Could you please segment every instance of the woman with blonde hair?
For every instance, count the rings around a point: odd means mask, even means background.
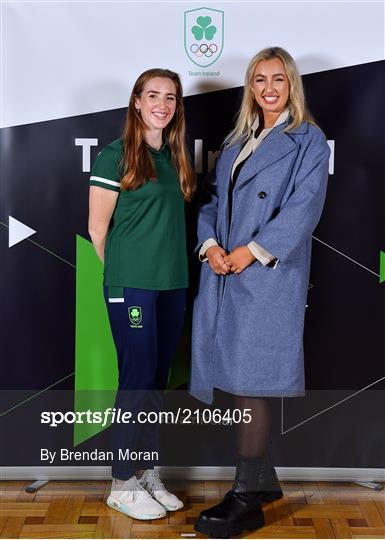
[[[113,453],[112,474],[114,479],[107,505],[136,519],[157,519],[165,516],[167,510],[177,510],[184,505],[177,497],[166,490],[154,468],[158,447],[158,427],[153,424],[139,424],[136,417],[140,412],[159,411],[162,403],[162,391],[166,386],[170,364],[176,350],[183,326],[186,288],[188,284],[184,202],[190,200],[195,188],[195,179],[189,163],[185,140],[185,125],[182,86],[178,75],[170,70],[155,68],[141,74],[134,85],[128,107],[127,118],[122,137],[109,144],[99,153],[93,166],[90,181],[89,232],[96,251],[104,265],[104,294],[118,359],[119,385],[115,408],[132,413],[133,423],[112,425]],[[132,455],[143,456],[141,463],[118,459],[127,448]]]
[[[235,128],[227,138],[208,187],[208,198],[201,208],[198,223],[198,243],[202,265],[199,290],[194,306],[191,393],[208,404],[212,401],[214,388],[232,395],[234,406],[244,414],[244,421],[238,426],[236,476],[234,486],[221,503],[201,513],[196,523],[196,530],[219,537],[234,536],[245,530],[263,526],[264,520],[261,503],[283,497],[274,468],[267,457],[270,422],[269,398],[299,396],[304,394],[303,331],[309,275],[312,233],[320,218],[325,198],[328,174],[329,147],[323,133],[315,124],[306,107],[300,74],[290,54],[280,47],[271,47],[262,50],[252,59],[247,70],[243,98]]]

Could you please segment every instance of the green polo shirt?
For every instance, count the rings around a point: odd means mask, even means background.
[[[104,284],[111,287],[128,287],[155,290],[168,290],[188,287],[188,279],[184,202],[178,176],[172,162],[170,149],[166,141],[159,151],[148,147],[155,164],[156,180],[149,180],[137,190],[120,190],[120,181],[122,176],[123,140],[119,139],[106,146],[98,155],[91,171],[90,185],[120,192],[107,235],[105,251]]]

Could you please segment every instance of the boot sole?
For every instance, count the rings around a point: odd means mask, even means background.
[[[259,498],[260,502],[262,502],[269,503],[280,499],[283,498],[283,493],[281,492],[278,492],[274,493],[266,493],[262,495],[261,494]]]
[[[200,523],[199,520],[195,523],[194,528],[196,531],[210,536],[215,538],[232,538],[240,534],[245,530],[250,530],[252,531],[263,527],[265,523],[263,514],[246,522],[238,526],[234,525],[230,527],[210,525],[210,523]]]

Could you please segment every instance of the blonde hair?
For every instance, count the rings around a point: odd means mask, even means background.
[[[252,125],[261,108],[255,100],[251,87],[256,67],[259,62],[278,58],[282,61],[289,83],[289,96],[287,105],[289,110],[289,117],[291,121],[284,131],[287,132],[299,127],[304,120],[316,125],[306,105],[301,76],[293,58],[286,50],[280,47],[269,47],[263,49],[254,56],[250,62],[246,72],[244,89],[242,101],[235,126],[228,136],[225,140],[225,145],[233,144],[242,138],[246,138],[250,136],[252,132]]]
[[[185,122],[182,85],[178,74],[167,69],[153,68],[142,73],[135,83],[131,94],[127,111],[127,115],[122,137],[124,150],[123,155],[123,174],[121,185],[123,190],[134,190],[142,186],[150,179],[155,180],[155,166],[144,138],[145,123],[136,109],[135,104],[135,98],[141,96],[145,84],[150,80],[156,77],[168,78],[174,83],[176,91],[176,110],[173,118],[164,131],[170,147],[173,164],[179,176],[181,190],[186,201],[190,201],[196,188],[196,179],[190,163],[185,138]]]

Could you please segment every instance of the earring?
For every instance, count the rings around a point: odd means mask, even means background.
[[[140,108],[136,108],[136,111],[139,115],[141,111],[141,109]]]

